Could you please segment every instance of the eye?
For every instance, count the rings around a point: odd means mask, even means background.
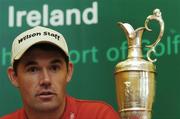
[[[49,69],[53,72],[56,72],[60,70],[61,66],[58,64],[53,64],[55,65],[51,65]]]
[[[39,68],[35,66],[31,66],[27,68],[27,72],[31,73],[35,73],[39,71]]]

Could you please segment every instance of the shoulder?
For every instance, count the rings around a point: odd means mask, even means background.
[[[94,118],[99,119],[103,119],[101,118],[106,119],[110,118],[113,119],[119,119],[118,113],[114,110],[112,106],[102,101],[90,100],[84,100],[78,99],[71,97],[69,97],[70,99],[74,104],[79,115],[80,114],[81,116],[85,115],[83,116],[87,117],[87,115],[92,119]]]
[[[24,110],[22,109],[20,109],[12,113],[6,115],[2,117],[0,117],[0,119],[22,119],[24,114]]]
[[[76,104],[83,108],[92,108],[99,109],[97,108],[102,109],[112,109],[113,110],[112,106],[102,101],[94,100],[85,100],[73,98]]]

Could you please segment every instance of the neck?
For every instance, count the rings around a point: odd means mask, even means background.
[[[65,107],[65,105],[66,101],[64,100],[62,104],[57,108],[52,110],[39,111],[25,107],[26,117],[26,119],[60,119],[60,118],[63,114]]]

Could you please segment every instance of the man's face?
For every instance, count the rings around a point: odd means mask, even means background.
[[[14,76],[10,76],[14,78],[10,80],[13,80],[16,84],[16,85],[19,89],[23,100],[24,106],[25,108],[30,109],[36,111],[52,111],[57,109],[65,105],[65,100],[66,86],[69,81],[71,78],[72,72],[72,68],[73,68],[71,63],[68,64],[68,69],[66,63],[62,55],[57,51],[46,51],[39,49],[35,48],[30,51],[26,52],[20,60],[20,61],[17,68],[17,74]]]

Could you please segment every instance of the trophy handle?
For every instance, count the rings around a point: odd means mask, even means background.
[[[158,60],[156,59],[151,59],[150,56],[152,52],[156,53],[156,52],[155,48],[162,38],[162,37],[164,33],[164,22],[162,18],[161,13],[159,9],[155,9],[153,12],[153,15],[149,15],[146,20],[145,22],[145,26],[146,30],[151,31],[153,30],[149,28],[148,25],[149,21],[152,20],[157,20],[159,22],[160,26],[160,32],[157,39],[153,44],[149,45],[145,46],[149,48],[150,48],[148,52],[147,53],[147,57],[150,62],[155,62]]]

